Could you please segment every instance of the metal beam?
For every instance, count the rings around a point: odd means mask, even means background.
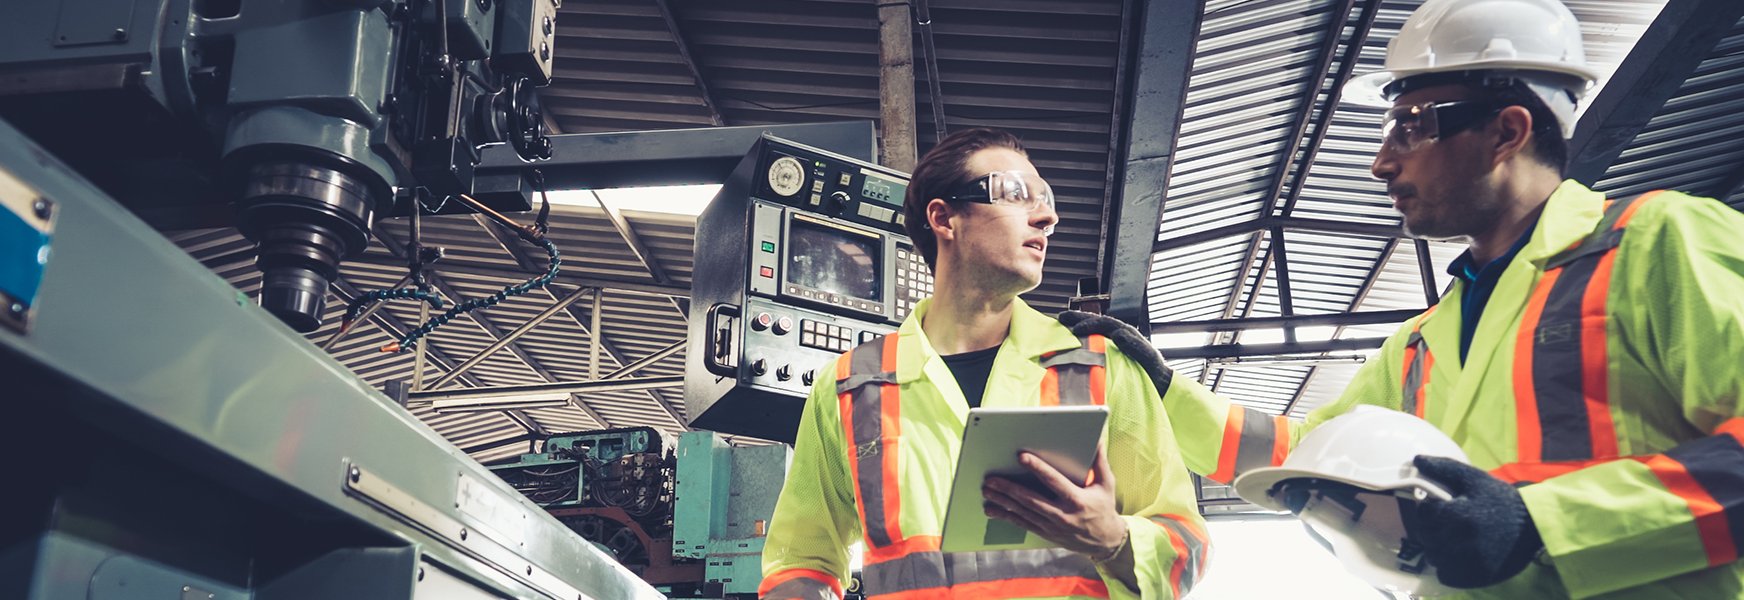
[[[1322,341],[1274,344],[1231,344],[1213,345],[1191,348],[1159,348],[1162,355],[1170,360],[1196,358],[1223,358],[1253,356],[1270,356],[1290,354],[1301,354],[1373,349],[1381,347],[1387,338],[1371,338],[1335,339]]]
[[[943,101],[936,49],[930,14],[929,0],[915,0],[916,24],[919,28],[922,45],[924,65],[927,81],[935,135],[935,144],[940,141],[947,135],[946,118],[943,106]]]
[[[519,237],[504,226],[482,214],[474,213],[472,217],[515,261],[518,267],[523,271],[531,273],[545,271],[528,254],[520,244]]]
[[[348,335],[358,329],[354,321],[354,326],[347,328],[343,327],[328,338],[320,347],[324,351],[328,351]],[[381,309],[387,303],[378,301],[365,308],[355,320],[368,323],[375,312]],[[412,280],[410,274],[390,287],[396,289],[406,285]]]
[[[1708,196],[1724,203],[1728,201],[1730,197],[1738,193],[1744,186],[1744,162],[1741,162],[1737,168],[1726,179],[1721,181],[1714,189],[1709,192]]]
[[[1430,246],[1426,240],[1417,239],[1413,240],[1420,272],[1420,277],[1426,301],[1426,306],[1433,306],[1438,303],[1439,295],[1436,283],[1432,260],[1430,254]]]
[[[1274,258],[1273,262],[1276,273],[1281,315],[1286,318],[1294,316],[1293,298],[1291,290],[1284,235],[1282,228],[1274,228],[1270,230],[1272,238],[1271,247]],[[1285,343],[1297,343],[1295,327],[1294,323],[1284,326]],[[1262,286],[1256,286],[1255,292],[1250,298],[1249,303],[1250,307],[1257,304],[1258,292]]]
[[[1153,0],[1134,5],[1133,26],[1137,28],[1131,91],[1116,89],[1116,94],[1127,94],[1128,118],[1117,130],[1125,139],[1117,209],[1110,219],[1117,229],[1105,237],[1111,259],[1100,265],[1111,301],[1106,313],[1143,329],[1149,322],[1147,292],[1155,244],[1176,149],[1205,0]]]
[[[1369,0],[1366,4],[1343,56],[1343,60],[1333,82],[1316,128],[1290,185],[1288,195],[1279,214],[1286,217],[1290,215],[1298,201],[1306,179],[1317,159],[1317,155],[1330,131],[1330,123],[1341,101],[1344,84],[1351,78],[1358,63],[1362,49],[1377,17],[1382,0]],[[1340,33],[1345,25],[1342,21],[1338,26]]]
[[[676,286],[558,274],[551,283],[575,287],[605,288],[617,292],[627,292],[670,297],[689,298],[690,289]],[[545,273],[542,267],[535,272],[520,271],[516,268],[507,266],[490,267],[479,265],[470,265],[451,262],[439,262],[426,266],[425,272],[456,273],[508,281],[519,281]],[[384,266],[404,267],[403,260],[379,254],[367,253],[348,262]]]
[[[532,396],[543,396],[555,393],[593,393],[679,387],[683,385],[684,376],[666,376],[662,377],[574,382],[561,382],[538,384],[469,388],[415,392],[408,393],[408,401],[431,402],[438,400],[494,399],[511,399]]]
[[[1159,253],[1191,246],[1220,239],[1238,236],[1277,227],[1292,230],[1315,231],[1387,238],[1409,238],[1401,226],[1370,223],[1289,217],[1269,217],[1219,227],[1189,235],[1179,236],[1156,242],[1152,251]]]
[[[1126,107],[1130,100],[1128,91],[1132,41],[1139,26],[1133,17],[1135,0],[1122,0],[1111,103],[1108,151],[1105,171],[1104,194],[1102,201],[1099,240],[1104,241],[1097,246],[1096,269],[1101,287],[1094,290],[1080,290],[1080,294],[1087,292],[1094,294],[1106,293],[1109,285],[1107,266],[1112,247],[1110,231],[1114,221],[1118,175],[1122,173],[1125,157],[1123,140],[1126,124]]]
[[[606,375],[603,379],[610,380],[625,377],[644,368],[670,356],[687,347],[689,340],[681,340],[667,347],[649,354]]]
[[[429,389],[438,389],[450,383],[461,374],[486,359],[497,351],[513,343],[517,338],[561,311],[590,290],[582,289],[556,302],[506,335],[493,335],[497,340],[452,370],[429,387]],[[450,299],[457,303],[462,301],[458,295],[451,295]],[[474,316],[474,321],[484,323],[483,316]],[[495,329],[493,324],[489,329]]]
[[[874,161],[876,139],[872,121],[841,122],[733,127],[711,127],[687,129],[559,135],[549,137],[553,145],[553,159],[534,163],[523,162],[507,144],[485,148],[477,172],[484,175],[540,169],[545,177],[547,189],[598,189],[638,186],[722,183],[763,133],[870,162]]]
[[[512,340],[517,334],[505,335],[497,326],[482,315],[475,313],[469,315],[472,322],[490,336],[500,341],[505,339],[509,340],[507,347],[514,355],[547,382],[556,382],[561,380]],[[461,295],[446,280],[434,274],[427,274],[427,280],[440,292],[455,302],[461,302]],[[578,396],[572,396],[577,407],[602,427],[611,427],[610,423],[589,406]]]
[[[1700,63],[1708,57],[1744,14],[1744,3],[1737,0],[1669,0],[1607,82],[1602,92],[1592,100],[1579,121],[1569,145],[1571,161],[1566,176],[1590,187],[1604,174],[1670,97],[1674,95]]]
[[[657,389],[648,389],[648,393],[655,399],[657,405],[672,418],[678,427],[687,431],[691,430],[687,420],[671,406],[671,402]],[[604,336],[598,336],[600,348],[609,356],[620,365],[628,365],[634,363]],[[591,317],[585,320],[582,316],[576,313],[575,306],[571,305],[566,311],[575,325],[583,330],[590,338],[595,336],[593,328],[588,325],[591,321]],[[556,291],[547,285],[546,293],[556,300]]]
[[[1151,324],[1154,334],[1212,332],[1318,326],[1345,326],[1401,323],[1423,312],[1419,309],[1397,310],[1269,317],[1206,320],[1195,321],[1159,322]]]
[[[712,124],[718,127],[726,124],[723,114],[717,104],[691,52],[668,0],[654,0],[676,45],[680,58],[693,77],[702,99],[710,114]]]
[[[1272,215],[1290,177],[1291,166],[1297,164],[1296,155],[1309,128],[1313,122],[1320,92],[1336,58],[1344,27],[1348,21],[1356,0],[1342,0],[1332,14],[1330,26],[1324,29],[1324,36],[1313,75],[1307,80],[1310,87],[1302,98],[1295,117],[1287,148],[1276,157],[1270,189],[1264,197],[1266,201],[1254,216],[1258,219]],[[1334,95],[1329,98],[1328,110],[1320,111],[1324,119],[1328,119],[1337,105],[1336,91],[1340,86],[1334,81]],[[1302,162],[1298,168],[1298,173],[1306,173],[1312,162]],[[1352,52],[1346,52],[1347,56],[1354,59]],[[1321,130],[1327,129],[1322,123]]]
[[[620,235],[626,242],[634,255],[642,262],[657,284],[667,285],[672,282],[654,255],[643,243],[631,225],[614,204],[609,203],[596,192],[590,190],[590,194],[604,211]]]

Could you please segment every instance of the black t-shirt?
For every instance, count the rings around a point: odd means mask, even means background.
[[[941,357],[949,368],[970,407],[980,406],[996,355],[1001,346],[995,346],[986,349]]]

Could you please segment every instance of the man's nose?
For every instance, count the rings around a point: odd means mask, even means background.
[[[1376,154],[1375,158],[1371,165],[1371,173],[1375,178],[1385,181],[1390,181],[1399,175],[1399,167],[1396,154],[1384,144]]]

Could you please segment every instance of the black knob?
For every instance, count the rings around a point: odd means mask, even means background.
[[[792,375],[792,369],[790,365],[783,365],[777,369],[776,374],[777,379],[783,381],[791,379]]]
[[[767,361],[764,359],[757,359],[752,363],[751,368],[753,375],[760,376],[767,374]]]
[[[830,195],[831,207],[838,211],[845,210],[847,204],[851,201],[851,197],[844,191],[836,191]]]
[[[774,333],[778,335],[785,335],[793,330],[793,322],[791,318],[787,316],[782,316],[775,320],[773,327]]]
[[[807,370],[802,373],[801,377],[803,385],[810,386],[815,382],[815,370]]]

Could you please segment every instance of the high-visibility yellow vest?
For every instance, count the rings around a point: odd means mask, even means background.
[[[1518,485],[1547,549],[1521,576],[1463,595],[1476,598],[1744,598],[1744,564],[1737,560],[1744,528],[1744,356],[1744,215],[1712,200],[1667,191],[1609,204],[1604,197],[1569,180],[1551,196],[1533,236],[1502,275],[1474,335],[1465,365],[1459,359],[1463,281],[1434,308],[1404,324],[1361,369],[1339,399],[1310,413],[1306,422],[1292,422],[1228,403],[1191,380],[1176,376],[1164,398],[1190,468],[1226,482],[1247,469],[1279,464],[1294,442],[1314,426],[1364,403],[1421,415],[1459,443],[1475,465]]]
[[[866,542],[861,590],[880,600],[1044,598],[1167,598],[1182,596],[1201,575],[1209,548],[1189,478],[1179,458],[1161,401],[1142,370],[1096,335],[1080,340],[1055,321],[1018,302],[1009,334],[996,358],[983,401],[984,407],[1105,404],[1112,410],[1106,437],[1120,511],[1128,521],[1136,566],[1133,578],[1142,590],[1131,590],[1082,555],[1061,549],[950,553],[938,551],[943,514],[968,407],[949,371],[918,327],[931,302],[923,302],[896,335],[870,342],[839,357],[825,372],[836,374],[833,382],[820,382],[809,399],[795,445],[795,459],[771,524],[764,556],[763,598],[818,598],[840,593],[847,566],[846,546],[857,539]]]

